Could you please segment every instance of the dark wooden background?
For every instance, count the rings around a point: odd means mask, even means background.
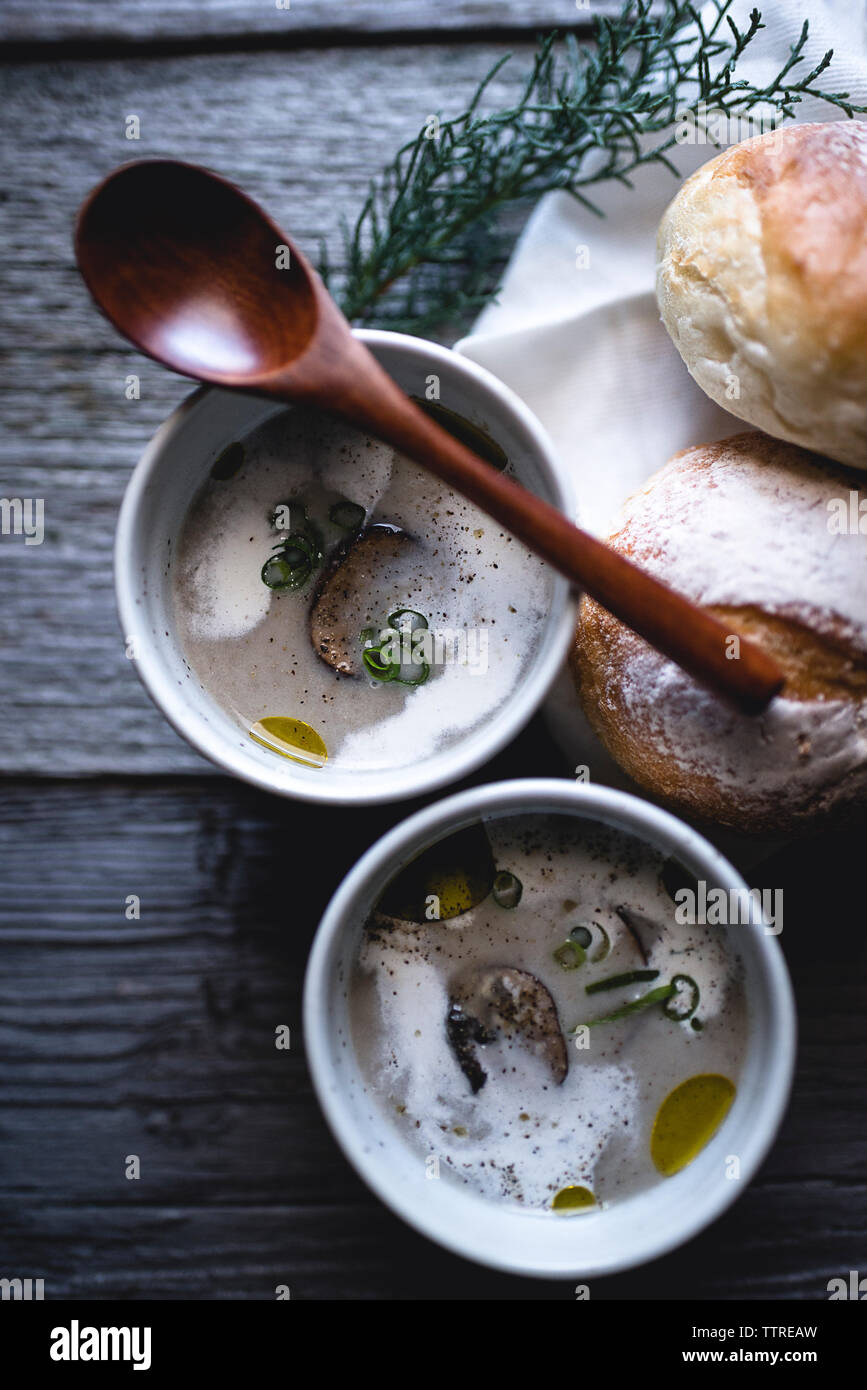
[[[506,45],[517,53],[492,95],[515,91],[536,30],[576,22],[573,0],[331,0],[293,0],[287,12],[267,0],[2,0],[0,29],[0,496],[45,498],[47,533],[41,548],[0,537],[0,768],[0,1276],[44,1277],[47,1298],[273,1299],[277,1283],[303,1299],[571,1298],[572,1287],[498,1276],[443,1253],[404,1227],[370,1196],[337,1151],[312,1096],[299,1025],[303,967],[319,915],[339,878],[371,840],[413,808],[401,805],[345,814],[295,806],[221,778],[180,741],[147,702],[123,653],[114,612],[110,555],[116,513],[130,469],[149,436],[188,388],[126,349],[91,307],[71,261],[71,220],[87,188],[118,162],[161,153],[201,161],[240,181],[314,252],[321,234],[337,253],[339,216],[356,212],[368,177],[434,110],[457,110]],[[785,945],[798,996],[801,1038],[797,1084],[782,1135],[758,1179],[728,1215],[684,1249],[635,1273],[594,1282],[592,1298],[824,1298],[827,1280],[854,1267],[867,1274],[864,1108],[867,1091],[867,1029],[863,975],[863,823],[785,853],[753,873],[753,882],[786,888]],[[474,781],[566,770],[538,722]],[[278,1023],[293,1030],[289,1054],[272,1045]],[[125,376],[141,376],[141,400],[124,399]],[[140,116],[140,142],[123,138],[128,114]],[[141,898],[141,920],[125,919],[126,898]],[[124,1177],[130,1154],[140,1155],[141,1179]]]

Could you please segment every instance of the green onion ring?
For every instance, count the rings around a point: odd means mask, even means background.
[[[399,632],[403,630],[400,626],[400,619],[406,617],[413,619],[409,626],[409,632],[414,632],[418,630],[428,629],[428,619],[418,611],[410,609],[399,609],[388,616],[388,626]]]
[[[318,561],[321,557],[321,552],[312,533],[293,531],[279,543],[285,548],[296,548],[304,552],[312,564]]]
[[[577,941],[567,938],[552,954],[555,961],[565,970],[573,970],[584,964],[586,960],[586,951]]]
[[[376,680],[383,683],[395,680],[399,666],[392,662],[387,662],[382,659],[380,648],[376,647],[367,647],[362,654],[363,664],[370,675]]]
[[[591,959],[594,963],[598,963],[607,957],[611,949],[611,945],[610,938],[605,928],[598,923],[594,923],[601,935],[602,940],[597,948],[592,955]]]
[[[410,679],[400,675],[399,672],[404,669],[405,663],[398,664],[395,668],[396,672],[394,679],[396,683],[412,687],[424,684],[430,675],[430,666],[427,662],[414,663],[419,666],[420,672],[416,678]]]
[[[261,571],[261,577],[266,586],[275,591],[295,590],[304,586],[311,576],[311,563],[302,553],[301,562],[293,564],[285,553],[273,554],[264,564]]]
[[[523,891],[523,886],[520,880],[512,873],[505,871],[496,873],[492,888],[492,895],[499,906],[508,909],[514,909],[520,902]]]
[[[663,1011],[667,1017],[673,1020],[681,1022],[691,1019],[697,1008],[700,998],[700,990],[694,979],[688,975],[678,974],[673,977],[671,982],[676,994],[680,985],[686,985],[691,992],[689,1006],[686,1012],[679,1011],[674,1007],[676,1002],[675,997],[663,1006]]]

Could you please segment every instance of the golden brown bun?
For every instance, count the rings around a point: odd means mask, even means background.
[[[589,598],[582,600],[572,666],[583,707],[593,728],[619,764],[644,788],[694,817],[744,831],[782,831],[805,827],[822,815],[867,797],[867,486],[858,487],[860,476],[756,432],[680,452],[625,504],[623,523],[610,539],[615,548],[720,616],[733,637],[750,637],[775,655],[787,675],[783,692],[761,716],[742,715],[702,687]]]
[[[786,127],[745,141],[718,155],[687,180],[662,218],[658,234],[657,296],[663,321],[695,381],[724,409],[764,431],[859,469],[867,466],[867,123],[843,120]]]

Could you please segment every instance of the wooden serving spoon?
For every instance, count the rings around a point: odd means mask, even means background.
[[[202,381],[284,401],[311,404],[341,416],[412,458],[487,512],[525,544],[694,677],[751,713],[763,709],[784,684],[781,668],[757,646],[742,638],[738,660],[727,657],[728,630],[720,621],[568,521],[560,512],[493,468],[438,425],[403,393],[356,337],[311,265],[267,215],[232,183],[200,167],[171,160],[147,160],[119,168],[92,191],[79,212],[75,242],[78,265],[91,294],[113,325],[142,351],[174,371]]]

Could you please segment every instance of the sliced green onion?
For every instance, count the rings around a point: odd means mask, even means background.
[[[322,560],[322,553],[313,527],[304,531],[296,530],[279,540],[273,548],[273,554],[263,567],[261,573],[262,580],[270,588],[277,591],[298,590],[309,581],[313,568]],[[297,508],[305,519],[306,515],[302,506]]]
[[[593,943],[594,933],[598,933],[600,939],[595,949],[588,957],[592,962],[597,963],[604,959],[609,954],[611,947],[610,939],[606,930],[598,922],[593,922],[591,927],[584,924],[579,924],[572,928],[569,934],[570,939],[577,942],[588,954]]]
[[[362,654],[363,664],[370,675],[379,682],[390,682],[394,680],[399,670],[399,666],[392,661],[384,659],[379,647],[367,647]]]
[[[302,568],[305,564],[312,567],[314,552],[308,543],[301,538],[293,537],[282,545],[277,553],[283,557],[291,568]]]
[[[359,530],[365,521],[366,511],[364,507],[359,504],[344,499],[333,504],[330,509],[329,516],[331,521],[342,529],[353,531]]]
[[[691,1018],[697,1009],[700,997],[699,987],[692,977],[682,974],[673,976],[671,983],[678,995],[684,987],[688,993],[683,1001],[673,997],[664,1007],[664,1012],[666,1016],[676,1021],[685,1021]]]
[[[584,1024],[576,1024],[570,1031],[575,1032],[578,1027],[585,1026],[590,1027],[617,1021],[657,1003],[667,1000],[676,992],[676,986],[669,984],[656,988],[640,998],[629,1003],[609,1014],[595,1019],[589,1020]]]
[[[585,986],[585,993],[593,994],[630,985],[634,983],[647,982],[658,978],[659,970],[635,970],[606,977]]]
[[[394,678],[396,683],[409,686],[417,686],[425,683],[430,674],[430,665],[425,662],[416,663],[401,663],[396,668],[396,674]],[[414,671],[418,667],[418,674],[410,678],[402,673],[406,670]]]
[[[590,959],[596,964],[607,957],[611,949],[610,937],[604,927],[597,923],[594,923],[602,938],[599,945],[594,952]]]
[[[505,871],[500,871],[495,876],[492,889],[492,895],[499,906],[508,909],[513,909],[519,904],[523,891],[523,886],[520,880],[512,873]]]
[[[298,530],[293,531],[280,543],[285,547],[295,547],[305,552],[312,564],[318,563],[322,558],[322,552],[318,536],[311,526],[302,531]]]
[[[402,662],[384,654],[386,649],[396,640],[396,635],[383,641],[377,646],[373,645],[373,629],[365,629],[362,633],[362,640],[369,643],[362,652],[362,660],[369,674],[376,680],[382,682],[393,682],[397,684],[411,687],[423,685],[430,676],[430,665],[423,661]]]
[[[586,951],[576,940],[567,940],[553,952],[553,959],[565,970],[574,970],[586,962]]]
[[[261,570],[261,578],[268,587],[275,591],[296,590],[304,586],[310,578],[312,569],[309,559],[301,550],[294,549],[288,552],[284,550],[268,559]]]
[[[411,620],[408,626],[410,633],[428,628],[428,619],[422,614],[412,609],[400,609],[388,616],[388,626],[399,631],[405,630],[407,625],[401,626],[401,619],[407,618]]]

